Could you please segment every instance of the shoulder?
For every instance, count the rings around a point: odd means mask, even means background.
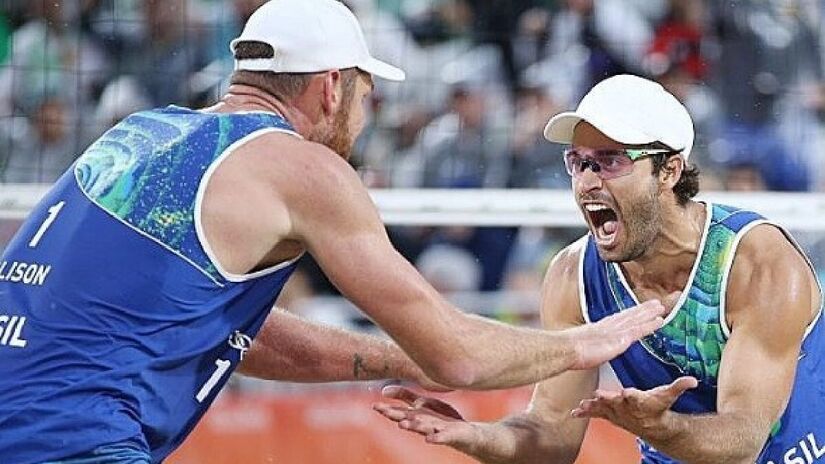
[[[545,279],[553,278],[554,279],[564,277],[577,279],[581,258],[588,244],[588,236],[585,235],[562,249],[552,259]]]
[[[343,193],[354,189],[363,191],[363,186],[353,168],[340,156],[325,146],[283,132],[269,132],[251,140],[241,148],[245,157],[249,157],[251,162],[249,167],[253,175],[266,181],[268,185],[282,195],[318,196],[333,190]]]
[[[586,235],[563,249],[553,258],[545,276],[542,288],[541,305],[541,313],[544,326],[549,329],[555,329],[579,325],[585,322],[581,311],[579,291],[579,277],[581,256],[588,244]]]
[[[813,309],[818,306],[818,289],[815,277],[805,257],[785,231],[772,224],[760,224],[745,233],[735,254],[727,287],[727,318],[732,329],[746,320],[762,321],[767,324],[789,325],[804,327],[809,321]]]
[[[769,223],[764,223],[755,226],[744,233],[735,254],[731,276],[737,276],[741,278],[746,278],[760,272],[795,272],[810,273],[810,269],[807,264],[801,250],[798,249],[786,232],[776,225]]]

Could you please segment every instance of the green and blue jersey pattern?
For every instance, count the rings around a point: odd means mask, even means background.
[[[753,226],[769,222],[756,213],[718,204],[706,204],[708,218],[700,252],[681,301],[662,328],[633,345],[610,364],[623,386],[647,390],[670,383],[680,376],[691,375],[699,381],[698,387],[683,394],[672,407],[674,411],[687,414],[705,414],[715,412],[720,364],[729,333],[724,319],[727,279],[739,241]],[[759,459],[760,464],[779,464],[787,454],[803,448],[811,436],[825,444],[825,393],[819,385],[825,376],[825,363],[819,363],[825,351],[825,337],[821,322],[818,318],[811,326],[804,342],[791,399],[780,421],[775,425]],[[581,254],[580,285],[583,297],[582,307],[586,320],[594,322],[638,304],[617,263],[602,262],[591,236]],[[640,445],[644,464],[678,463],[641,440]]]
[[[703,248],[686,298],[673,318],[661,329],[643,340],[643,346],[662,361],[677,367],[687,375],[693,376],[715,387],[723,348],[727,338],[722,327],[720,306],[724,290],[726,265],[732,260],[733,247],[737,234],[722,220],[734,212],[726,206],[712,205],[710,223],[705,237]],[[618,266],[614,264],[606,267],[613,293],[619,295],[626,291]],[[619,299],[622,309],[626,308],[624,299]]]
[[[221,277],[213,264],[203,251],[194,227],[196,198],[202,174],[234,143],[246,136],[260,130],[274,130],[292,131],[291,127],[279,116],[269,113],[226,114],[200,113],[188,109],[171,106],[162,110],[145,111],[129,116],[89,147],[76,163],[75,172],[78,182],[85,193],[108,212],[182,255],[205,273],[220,282]],[[209,134],[193,139],[192,134]]]

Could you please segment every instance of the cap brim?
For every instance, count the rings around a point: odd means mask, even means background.
[[[399,68],[374,58],[371,57],[363,64],[357,67],[375,76],[392,81],[404,81],[406,76],[404,71]]]
[[[548,122],[544,130],[544,135],[547,140],[554,142],[567,144],[572,143],[574,131],[577,124],[582,121],[586,121],[612,140],[627,145],[640,145],[656,142],[656,139],[631,127],[625,125],[618,121],[612,121],[600,120],[595,117],[585,117],[575,112],[565,112],[552,117]]]
[[[567,144],[572,142],[574,128],[583,118],[572,112],[565,112],[553,116],[548,122],[544,130],[544,135],[547,140],[554,142]]]

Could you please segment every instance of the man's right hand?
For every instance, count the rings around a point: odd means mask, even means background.
[[[388,419],[397,423],[400,428],[424,436],[427,443],[446,445],[469,454],[473,453],[474,449],[482,443],[483,438],[481,428],[477,424],[465,421],[459,412],[451,405],[435,398],[421,396],[410,390],[399,386],[388,386],[381,391],[384,397],[400,401],[402,403],[390,403],[380,402],[373,405],[374,409]]]
[[[579,326],[565,331],[572,338],[575,360],[570,369],[582,370],[594,368],[618,356],[628,349],[632,343],[662,327],[667,309],[657,300],[650,300],[637,306],[605,318],[596,323]]]

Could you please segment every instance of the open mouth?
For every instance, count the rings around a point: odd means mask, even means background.
[[[604,247],[610,247],[614,245],[616,241],[620,227],[620,223],[617,212],[605,204],[597,203],[588,203],[583,205],[590,222],[594,236],[598,244]]]

